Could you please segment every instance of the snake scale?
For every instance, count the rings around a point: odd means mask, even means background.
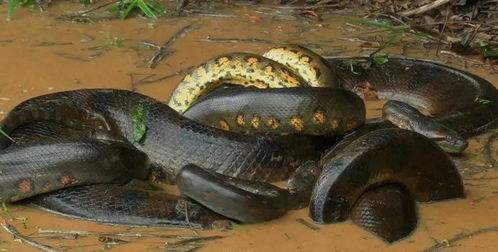
[[[13,157],[0,168],[22,173],[34,167],[34,160],[21,167],[11,165],[24,160],[18,154],[31,148],[30,153],[43,155],[44,151],[53,149],[54,160],[65,152],[56,146],[62,144],[98,146],[110,145],[114,152],[128,151],[127,157],[148,157],[140,162],[127,162],[108,155],[103,159],[90,155],[76,157],[88,164],[97,159],[109,166],[119,166],[139,174],[147,169],[150,179],[177,183],[184,194],[218,212],[243,221],[260,221],[281,215],[291,207],[304,206],[312,193],[310,213],[315,222],[343,221],[351,212],[352,220],[390,242],[404,237],[414,228],[416,221],[413,199],[424,201],[463,197],[463,189],[458,172],[447,156],[433,142],[417,134],[398,129],[390,122],[365,123],[363,102],[352,93],[363,95],[373,91],[379,98],[403,102],[431,113],[435,117],[417,127],[401,116],[391,119],[403,128],[419,130],[442,146],[460,145],[457,151],[466,146],[457,136],[467,137],[495,127],[497,123],[497,92],[493,85],[479,77],[429,61],[398,58],[392,58],[385,64],[379,64],[368,58],[355,57],[337,58],[326,61],[311,51],[295,46],[273,48],[264,57],[245,53],[223,55],[206,62],[187,75],[170,98],[169,107],[149,97],[128,91],[103,89],[66,91],[33,98],[18,105],[2,122],[2,128],[13,136],[17,143],[11,146],[7,138],[0,139],[0,157]],[[67,215],[107,222],[152,225],[182,225],[180,205],[188,203],[194,210],[189,221],[204,228],[223,218],[195,203],[179,198],[165,198],[129,188],[124,194],[114,185],[99,185],[107,194],[98,193],[94,186],[67,187],[78,185],[115,182],[124,183],[126,179],[108,177],[98,181],[86,181],[83,175],[71,173],[66,166],[67,175],[54,176],[49,173],[42,173],[48,187],[37,184],[38,180],[0,175],[1,185],[9,185],[8,190],[2,188],[2,197],[13,202],[35,194],[65,188],[54,193],[37,196],[32,201],[39,205]],[[352,132],[316,162],[311,161],[309,156],[297,154],[295,149],[270,134],[325,134],[340,137]],[[397,167],[404,158],[424,161],[437,160],[440,165],[425,179],[402,171],[407,167]],[[282,110],[312,90],[308,86],[323,86],[322,99],[298,101],[300,112]],[[138,108],[144,111],[143,121],[148,129],[141,139],[135,139],[133,114]],[[133,195],[126,199],[130,206],[119,216],[111,216],[107,213],[120,204],[115,195]],[[208,200],[203,192],[213,188],[227,192],[220,198],[234,200],[231,204],[222,200]],[[289,191],[254,181],[275,181],[290,177]],[[242,101],[215,116],[200,116],[228,104],[221,99]],[[252,89],[220,88],[224,83],[260,88],[281,87],[282,91]],[[156,201],[173,206],[156,214],[157,208],[147,207],[153,212],[141,213],[146,206],[153,206]],[[277,98],[277,105],[251,107],[246,104],[263,104],[271,98],[257,99],[264,95]],[[380,221],[390,210],[399,212],[405,218]],[[367,171],[361,168],[380,162],[386,165]],[[216,129],[185,117],[201,121],[215,119],[206,123],[222,129]],[[93,207],[84,211],[83,201],[92,203]],[[445,181],[439,190],[433,190],[440,179]],[[330,167],[334,162],[344,165],[338,170]],[[425,148],[434,149],[429,153],[416,152]],[[172,221],[162,221],[154,216],[166,217]],[[42,170],[58,166],[47,164]],[[237,129],[247,134],[226,131]],[[87,175],[95,171],[89,168]]]

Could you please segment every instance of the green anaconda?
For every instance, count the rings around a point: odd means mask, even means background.
[[[2,122],[2,128],[10,133],[27,123],[47,120],[89,132],[91,136],[105,136],[130,145],[138,151],[147,154],[150,161],[150,176],[156,179],[172,182],[177,174],[195,174],[196,170],[181,170],[188,165],[193,163],[207,170],[238,178],[263,181],[271,181],[284,179],[303,162],[308,161],[301,157],[296,157],[290,149],[265,135],[253,136],[218,130],[193,121],[182,116],[167,106],[145,96],[131,92],[115,90],[79,90],[52,94],[31,99],[17,106]],[[361,93],[366,90],[374,90],[380,98],[403,101],[411,105],[423,108],[436,115],[435,120],[460,134],[467,136],[481,130],[492,127],[496,124],[498,107],[496,100],[498,96],[495,88],[491,84],[476,76],[431,62],[406,59],[391,59],[388,63],[380,65],[365,58],[344,58],[331,60],[333,72],[339,77],[336,85],[348,90]],[[133,110],[140,107],[145,113],[143,120],[148,129],[140,140],[134,138]],[[214,64],[230,64],[233,59],[241,59],[256,64],[261,61],[250,55],[246,57],[221,57],[214,60]],[[362,175],[345,168],[344,177],[352,181]],[[276,65],[271,62],[264,67],[266,71],[276,69]],[[403,180],[402,193],[407,189],[411,195],[415,195]],[[433,186],[435,181],[421,180],[422,185]],[[64,191],[58,191],[54,197],[64,199]],[[425,146],[427,141],[415,136],[416,141]],[[5,147],[9,145],[9,141],[3,137],[0,143]],[[445,198],[444,193],[432,196],[436,199]],[[209,65],[204,65],[202,71],[210,70]],[[283,76],[292,76],[291,72],[283,72]],[[14,150],[9,147],[2,151],[7,152]],[[449,197],[459,197],[463,195],[445,195]],[[189,78],[203,76],[191,74]],[[262,84],[254,80],[255,86]],[[316,112],[316,109],[302,113]],[[385,134],[384,130],[375,134]],[[66,194],[74,198],[76,194]],[[294,83],[292,78],[286,82]],[[411,76],[411,71],[418,73]],[[426,78],[425,73],[432,76]],[[485,103],[480,100],[492,101]],[[455,91],[459,87],[462,91]],[[388,173],[392,171],[382,170]]]

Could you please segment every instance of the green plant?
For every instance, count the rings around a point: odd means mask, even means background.
[[[131,12],[137,9],[141,11],[148,17],[153,19],[157,19],[157,16],[165,13],[165,9],[155,0],[120,0],[115,6],[108,9],[108,11],[115,12],[121,12],[121,19],[125,19]],[[31,5],[37,2],[34,0],[8,0],[8,6],[7,19],[8,21],[12,20],[14,12],[18,7]],[[80,4],[87,6],[93,4],[93,0],[79,0]]]
[[[161,14],[165,13],[165,9],[155,0],[121,0],[117,5],[113,7],[108,9],[109,11],[114,12],[122,12],[121,19],[125,19],[132,11],[138,8],[148,17],[153,19],[157,19],[156,14]]]
[[[1,129],[1,126],[0,128],[0,135],[1,135],[5,137],[11,141],[14,142],[14,140],[5,132]]]
[[[32,0],[9,0],[8,3],[7,21],[11,21],[13,17],[15,10],[16,9],[20,6],[25,6],[33,4],[36,1]]]

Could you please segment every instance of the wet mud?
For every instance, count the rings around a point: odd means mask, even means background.
[[[161,19],[157,22],[136,18],[106,21],[94,24],[78,24],[56,20],[67,9],[77,9],[81,6],[57,0],[44,14],[24,8],[18,10],[13,21],[7,22],[4,17],[0,17],[0,119],[18,103],[33,96],[64,90],[101,87],[133,90],[166,101],[177,83],[190,68],[219,54],[231,52],[248,52],[261,54],[271,47],[283,42],[302,43],[324,55],[364,55],[375,50],[375,36],[344,22],[333,16],[324,16],[322,21],[295,18],[291,16],[277,16],[247,8],[235,8],[222,17],[192,15],[188,17]],[[28,206],[10,205],[0,211],[1,218],[29,238],[57,249],[67,251],[190,251],[195,248],[199,251],[376,251],[493,251],[498,247],[498,163],[498,134],[496,130],[472,139],[470,146],[461,156],[455,158],[464,179],[466,198],[442,202],[418,204],[420,220],[416,231],[409,237],[390,246],[348,221],[332,225],[311,224],[307,209],[292,211],[278,219],[260,224],[236,225],[229,231],[208,231],[179,229],[111,226],[57,216]],[[390,46],[384,52],[412,57],[429,58],[475,73],[498,85],[497,71],[473,61],[464,61],[460,58],[442,54],[436,58],[434,49],[424,49],[415,39],[402,47]],[[186,27],[191,27],[166,46],[166,51],[172,51],[151,69],[147,66],[156,50],[140,43],[143,39],[160,45]],[[0,251],[39,251],[1,229],[0,234]],[[382,101],[369,100],[367,113],[369,117],[380,116]],[[8,7],[0,4],[0,13],[6,13]],[[165,187],[168,192],[178,193],[175,187]]]

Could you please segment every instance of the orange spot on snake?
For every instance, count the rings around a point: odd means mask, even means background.
[[[231,60],[227,57],[221,57],[216,60],[217,62],[217,64],[221,65],[225,64]]]
[[[334,129],[338,128],[340,125],[340,124],[339,120],[335,119],[336,120],[332,120],[330,123],[331,127]]]
[[[301,85],[301,83],[297,80],[298,79],[289,72],[285,70],[283,70],[283,75],[282,73],[283,78],[287,80],[288,82],[288,86],[291,87],[296,87]]]
[[[268,74],[273,74],[273,67],[271,66],[267,66],[266,65],[265,70]]]
[[[279,123],[273,118],[269,118],[266,122],[266,126],[271,128],[272,129],[277,129],[279,127]]]
[[[312,119],[314,123],[322,123],[326,120],[326,116],[324,111],[322,110],[316,110],[313,114]]]
[[[300,131],[304,130],[304,125],[303,120],[299,117],[292,117],[290,121],[290,122],[294,127],[297,130],[295,131]]]
[[[258,127],[259,129],[260,122],[260,118],[256,116],[252,118],[251,123],[253,127],[257,129]]]
[[[60,183],[65,186],[70,185],[71,185],[77,182],[77,180],[68,176],[62,176],[60,179]]]
[[[19,183],[18,187],[20,192],[25,193],[27,193],[31,191],[32,189],[32,185],[30,181],[28,180],[23,180]]]
[[[346,124],[346,129],[350,130],[354,130],[357,126],[357,122],[355,121],[351,121]]]
[[[310,58],[307,56],[304,56],[300,57],[299,61],[302,63],[309,63],[310,62]]]
[[[255,57],[250,57],[246,60],[249,65],[252,65],[259,62],[259,60]]]
[[[237,125],[242,126],[246,125],[245,124],[245,120],[243,115],[237,115],[236,120]]]
[[[219,123],[221,129],[228,131],[230,130],[230,126],[229,126],[228,122],[227,122],[224,120],[220,120]]]

